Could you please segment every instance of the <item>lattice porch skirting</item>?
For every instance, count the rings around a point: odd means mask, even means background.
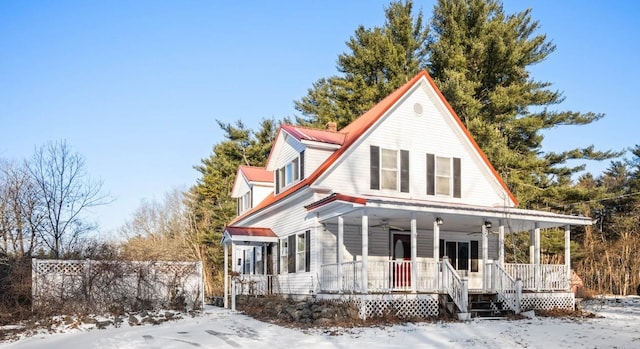
[[[560,309],[575,310],[575,300],[573,292],[551,292],[549,293],[522,293],[521,309],[522,311],[535,310],[551,310],[555,308]]]
[[[360,312],[360,317],[364,319],[370,317],[380,317],[388,314],[392,314],[396,316],[410,318],[422,318],[437,317],[439,313],[438,294],[392,294],[352,295],[318,294],[316,299],[331,300],[352,303],[356,305]]]

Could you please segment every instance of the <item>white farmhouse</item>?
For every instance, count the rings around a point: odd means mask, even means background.
[[[433,316],[443,309],[457,313],[462,318],[488,311],[494,313],[556,307],[574,309],[574,297],[570,290],[570,227],[592,224],[589,218],[518,209],[517,201],[426,72],[422,72],[340,131],[331,123],[323,130],[284,125],[279,129],[265,168],[239,167],[233,192],[238,201],[238,217],[228,224],[224,233],[225,259],[234,273],[232,293],[276,293],[292,297],[341,298],[358,302],[363,317],[377,314],[390,305],[412,316]],[[541,264],[540,230],[559,227],[565,231],[565,263],[557,265]],[[528,264],[504,264],[504,236],[519,232],[529,232],[531,244]],[[473,309],[480,301],[491,303],[488,309]],[[225,305],[230,287],[225,285]]]

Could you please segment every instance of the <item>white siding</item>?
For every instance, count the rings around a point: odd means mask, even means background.
[[[391,256],[390,237],[393,232],[377,227],[369,227],[369,258],[383,257],[388,260]],[[361,260],[362,253],[361,246],[361,227],[357,225],[344,225],[344,231],[343,262],[355,260]],[[327,224],[321,235],[323,248],[322,259],[322,264],[331,264],[337,262],[337,252],[336,248],[337,240],[337,224]],[[417,257],[422,258],[431,258],[433,255],[433,235],[432,231],[427,231],[419,230],[417,238]]]
[[[321,149],[309,147],[305,150],[304,159],[304,171],[305,177],[309,177],[333,152],[333,151],[325,149]]]
[[[313,202],[313,196],[310,194],[294,200],[289,200],[283,205],[273,212],[265,212],[254,215],[251,219],[244,219],[235,224],[239,226],[248,226],[267,227],[271,228],[278,237],[284,238],[290,235],[303,233],[307,230],[310,230],[310,272],[302,272],[278,274],[278,280],[281,291],[287,294],[306,295],[317,289],[317,280],[316,276],[319,272],[318,267],[316,251],[318,251],[318,238],[315,227],[315,218],[307,212],[303,206]],[[277,259],[278,253],[276,248],[274,248],[273,259],[274,274],[277,272]]]
[[[250,190],[249,184],[244,176],[241,175],[236,177],[236,182],[234,188],[235,189],[231,196],[231,197],[236,198],[241,197],[245,194]]]
[[[391,196],[488,206],[503,205],[507,203],[506,194],[484,162],[454,120],[449,114],[426,81],[422,81],[364,135],[318,180],[318,185],[334,188],[334,192]],[[410,193],[404,193],[397,191],[371,190],[369,180],[370,145],[397,150],[410,150]],[[462,190],[462,198],[455,198],[447,196],[426,196],[426,153],[430,153],[440,156],[461,158]],[[414,115],[413,107],[416,102],[423,106],[423,112],[421,116]]]
[[[254,185],[253,188],[253,204],[254,208],[256,206],[268,196],[274,190],[273,186]]]
[[[283,143],[279,153],[274,163],[275,169],[279,168],[294,160],[295,158],[299,156],[299,153],[305,149],[305,146],[294,138],[287,135]]]

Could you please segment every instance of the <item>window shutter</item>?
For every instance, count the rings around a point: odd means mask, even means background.
[[[304,149],[300,154],[299,166],[300,166],[299,170],[299,174],[300,180],[304,179],[304,153],[305,155]]]
[[[294,234],[295,235],[290,235],[288,238],[288,272],[293,274],[296,270],[296,235]]]
[[[427,195],[435,195],[435,158],[434,154],[427,154],[426,158],[427,172],[426,176],[427,180]]]
[[[401,150],[400,167],[400,173],[401,185],[400,183],[401,192],[409,192],[409,151],[405,150]]]
[[[446,248],[444,239],[439,239],[439,257],[442,259],[444,257],[445,253],[445,248]]]
[[[254,274],[259,274],[258,269],[257,271],[258,264],[257,266],[256,253],[256,248],[255,246],[252,250],[252,262],[253,266]]]
[[[242,274],[247,274],[247,266],[248,266],[246,262],[247,260],[247,251],[245,250],[243,250],[242,270]]]
[[[310,272],[310,261],[311,257],[310,240],[310,230],[305,231],[305,270],[306,272]]]
[[[237,198],[236,202],[237,204],[237,214],[238,216],[240,215],[241,199],[243,198],[239,197],[241,198]]]
[[[471,272],[478,272],[479,270],[479,266],[478,268],[479,262],[479,245],[478,241],[471,241]]]
[[[279,182],[279,171],[277,168],[274,172],[275,180],[275,186],[274,190],[275,194],[278,194],[279,192],[280,187]]]
[[[370,146],[370,189],[379,190],[380,188],[380,165],[379,146]]]
[[[281,244],[280,239],[278,239],[277,248],[277,258],[276,273],[279,274],[281,273]]]
[[[461,198],[461,162],[460,158],[453,158],[453,197],[457,198]]]

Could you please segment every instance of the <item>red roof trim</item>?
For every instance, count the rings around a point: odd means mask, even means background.
[[[338,193],[334,193],[322,199],[310,204],[304,207],[309,211],[333,202],[340,201],[349,202],[362,205],[366,205],[366,199],[358,197],[350,196]]]
[[[225,227],[225,231],[229,233],[230,236],[242,236],[263,237],[277,237],[275,233],[269,228],[257,227],[252,227],[230,226]]]
[[[338,145],[342,145],[344,143],[345,135],[342,133],[320,129],[316,129],[298,126],[288,125],[282,125],[281,128],[286,132],[298,140],[306,140],[318,142]]]
[[[429,75],[424,71],[423,72],[425,77],[428,81],[446,107],[465,134],[467,138],[472,144],[490,170],[503,188],[507,193],[513,202],[515,206],[518,206],[518,201],[508,187],[491,163],[484,152],[483,152],[461,120],[438,88],[435,83]]]

